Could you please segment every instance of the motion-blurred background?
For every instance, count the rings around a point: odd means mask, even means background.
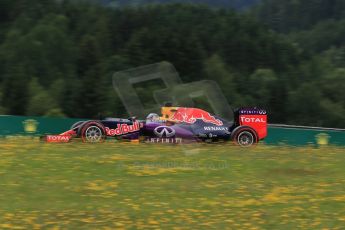
[[[112,86],[111,79],[113,72],[166,60],[174,64],[184,82],[190,82],[205,79],[211,79],[217,81],[232,106],[263,106],[270,112],[270,122],[345,128],[345,0],[202,0],[184,1],[162,0],[120,0],[116,1],[106,0],[81,1],[65,0],[0,0],[0,114],[50,116],[62,116],[86,118],[96,116],[100,113],[109,116],[126,116],[126,110]],[[135,86],[146,106],[153,104],[152,91],[164,87],[163,83],[158,80]]]

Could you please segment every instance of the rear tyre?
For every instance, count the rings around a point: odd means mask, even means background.
[[[256,133],[253,130],[245,128],[240,128],[240,129],[236,131],[235,135],[233,136],[233,140],[235,143],[236,144],[242,147],[250,147],[256,145],[257,143],[258,142]]]
[[[92,143],[97,143],[104,142],[104,141],[106,138],[106,134],[105,129],[103,125],[97,122],[86,122],[81,128],[81,135],[83,142]]]

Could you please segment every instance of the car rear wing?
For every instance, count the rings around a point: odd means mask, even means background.
[[[267,135],[267,123],[268,119],[267,112],[266,110],[257,108],[256,107],[250,108],[241,108],[237,109],[234,113],[235,117],[235,123],[239,126],[248,126],[255,130],[257,132],[259,139],[264,139]]]

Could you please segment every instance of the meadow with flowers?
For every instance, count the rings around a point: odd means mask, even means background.
[[[342,229],[345,224],[345,152],[343,148],[331,147],[324,148],[275,146],[258,146],[254,148],[243,148],[227,145],[189,145],[185,146],[120,143],[106,143],[97,145],[76,143],[64,144],[46,144],[33,140],[0,140],[0,229],[175,229]]]

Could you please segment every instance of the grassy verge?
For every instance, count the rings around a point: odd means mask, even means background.
[[[256,148],[246,149],[229,146],[206,145],[194,146],[172,146],[125,143],[121,144],[109,143],[94,145],[73,143],[52,145],[26,141],[22,142],[0,140],[0,228],[44,229],[108,229],[121,228],[138,229],[142,228],[165,229],[221,229],[225,228],[242,229],[294,229],[298,228],[311,229],[341,229],[345,224],[345,149],[332,147],[317,149],[313,148],[273,147],[260,146]]]

